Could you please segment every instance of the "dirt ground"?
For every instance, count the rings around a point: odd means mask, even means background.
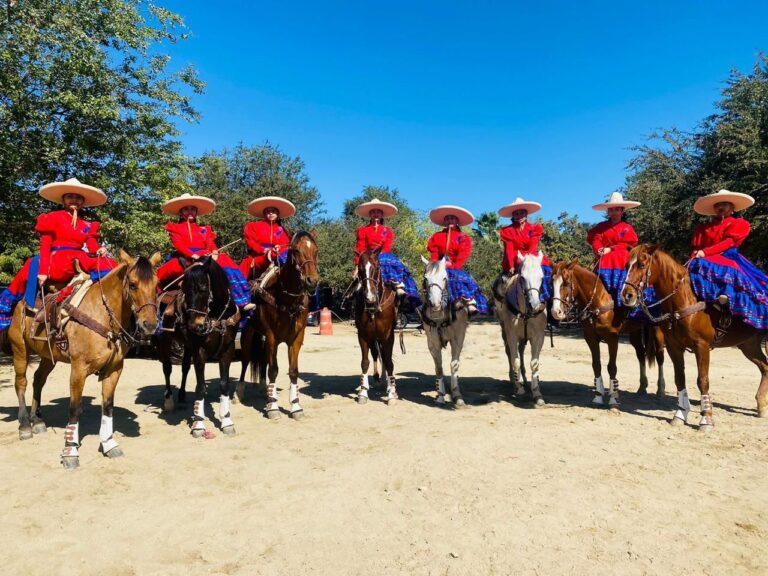
[[[663,403],[636,395],[638,369],[630,345],[621,344],[619,364],[623,412],[618,415],[590,406],[592,377],[587,346],[578,336],[556,337],[554,349],[547,343],[542,356],[543,391],[548,405],[538,409],[512,402],[498,324],[471,325],[459,373],[469,407],[461,411],[436,407],[433,366],[423,334],[406,333],[407,355],[396,352],[395,365],[402,401],[387,407],[377,390],[368,405],[357,405],[353,396],[359,380],[359,350],[353,326],[334,324],[334,336],[320,336],[309,328],[300,360],[302,402],[307,415],[303,421],[270,421],[262,416],[263,402],[250,386],[245,402],[232,408],[238,435],[193,440],[188,427],[191,404],[168,415],[162,414],[163,378],[158,361],[129,359],[116,393],[115,426],[126,457],[110,461],[98,453],[100,387],[94,376],[87,381],[80,470],[64,471],[59,463],[68,398],[68,366],[58,365],[44,390],[43,407],[50,431],[23,442],[18,439],[16,402],[9,358],[0,358],[0,500],[2,507],[0,565],[4,574],[192,575],[311,574],[577,574],[768,574],[768,419],[757,419],[754,404],[759,372],[735,350],[715,351],[712,375],[716,428],[713,434],[698,434],[698,397],[692,356],[688,358],[689,389],[695,405],[687,427],[674,428],[667,424],[675,403],[671,363],[667,361],[668,393]],[[218,402],[217,366],[208,365],[209,398]],[[281,404],[287,406],[286,353],[281,349]],[[655,370],[651,371],[651,391],[655,390]]]

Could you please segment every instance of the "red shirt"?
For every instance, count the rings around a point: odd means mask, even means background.
[[[394,239],[394,233],[391,228],[381,225],[368,224],[357,228],[355,252],[361,253],[367,250],[374,250],[381,247],[381,253],[387,253],[391,251],[392,246]],[[355,255],[355,263],[357,264],[359,257]]]
[[[278,246],[278,254],[284,253],[288,248],[291,240],[283,227],[275,222],[270,222],[266,220],[258,220],[247,223],[244,229],[245,240],[249,251],[252,255],[259,255],[264,254],[275,246]]]
[[[472,248],[472,241],[470,236],[464,233],[458,228],[451,228],[449,235],[448,227],[441,231],[437,232],[430,237],[427,245],[427,249],[431,254],[432,261],[437,260],[444,256],[448,258],[447,268],[460,269],[471,254]]]
[[[217,249],[215,242],[216,235],[209,225],[201,226],[195,222],[183,222],[173,222],[165,224],[165,229],[168,233],[172,244],[177,252],[186,257],[189,258],[196,253],[202,256],[210,253]]]
[[[598,251],[602,248],[611,248],[611,253],[602,256],[600,263],[601,268],[624,268],[629,260],[629,251],[638,244],[638,236],[631,225],[623,221],[613,224],[609,221],[604,221],[589,230],[587,236],[587,241],[592,247],[594,254],[598,257]]]
[[[543,234],[543,227],[538,224],[533,224],[529,222],[525,222],[523,226],[519,227],[512,224],[501,228],[499,233],[504,247],[504,253],[502,263],[502,267],[505,272],[509,272],[517,261],[519,251],[524,256],[528,254],[538,256],[538,248],[539,242]],[[542,265],[551,265],[546,257],[542,261]]]
[[[717,255],[730,248],[739,247],[750,234],[750,224],[743,218],[728,217],[721,220],[716,218],[695,228],[692,241],[694,251],[703,250],[706,256]]]
[[[39,215],[35,228],[35,230],[40,236],[40,271],[49,271],[50,265],[52,248],[71,248],[82,249],[84,244],[90,253],[95,253],[100,247],[97,241],[100,222],[89,222],[78,217],[74,228],[72,224],[72,214],[66,210],[59,210]]]

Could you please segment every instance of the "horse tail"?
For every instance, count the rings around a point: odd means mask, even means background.
[[[653,368],[656,364],[656,356],[658,352],[656,339],[655,328],[647,325],[643,325],[642,329],[642,338],[645,351],[646,360],[648,367]]]
[[[0,351],[10,355],[11,353],[10,340],[8,337],[8,329],[0,330]]]

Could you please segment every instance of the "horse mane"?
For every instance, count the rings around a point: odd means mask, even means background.
[[[142,282],[146,282],[151,281],[154,275],[154,270],[148,258],[141,256],[136,259],[133,268],[137,275],[138,279]]]
[[[210,278],[210,287],[212,295],[211,306],[211,312],[221,312],[230,299],[229,292],[229,281],[221,266],[214,260],[210,257],[205,257],[196,264],[187,269],[184,278],[184,289],[185,295],[198,294],[202,292],[207,292]]]
[[[310,232],[302,230],[298,230],[293,236],[291,242],[291,246],[294,246],[300,242],[300,240],[307,238],[307,239],[311,240],[312,243],[316,243],[315,239]]]

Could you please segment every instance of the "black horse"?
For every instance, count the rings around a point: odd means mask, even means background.
[[[205,434],[205,421],[204,406],[206,391],[204,370],[207,359],[214,357],[218,358],[220,373],[220,421],[222,432],[229,435],[235,433],[230,407],[235,387],[230,385],[229,370],[235,349],[235,341],[240,315],[237,307],[231,297],[228,280],[223,269],[209,256],[200,259],[185,270],[181,287],[174,301],[176,321],[173,332],[164,331],[159,338],[158,347],[166,382],[164,410],[173,410],[173,400],[170,379],[175,346],[183,348],[182,371],[182,385],[178,394],[178,403],[184,403],[186,379],[190,364],[194,363],[196,377],[195,400],[192,427],[192,435],[199,438]]]

